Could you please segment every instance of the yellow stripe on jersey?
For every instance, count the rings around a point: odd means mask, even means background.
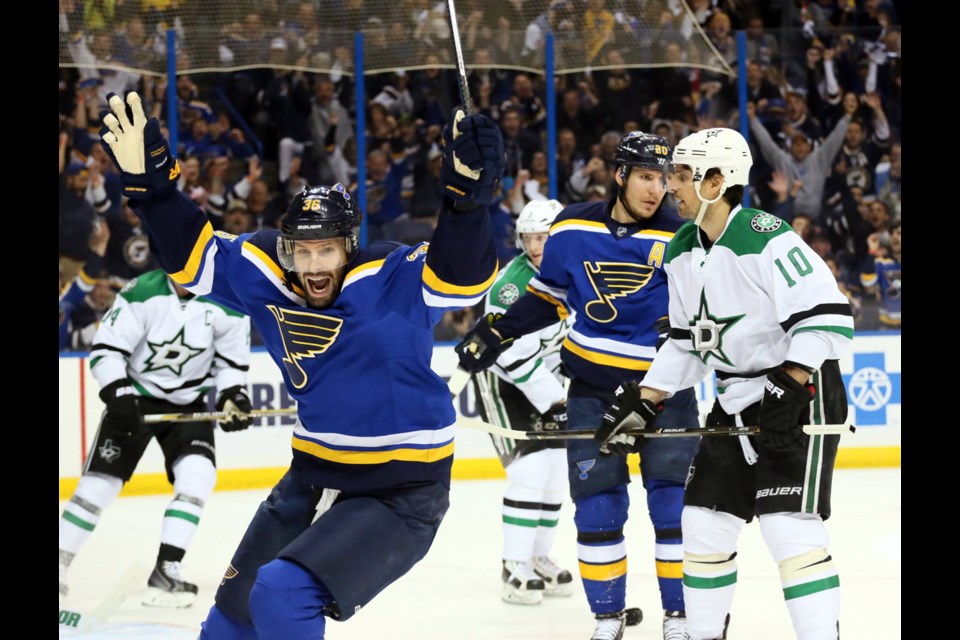
[[[675,236],[675,232],[671,232],[659,230],[645,229],[633,235],[634,236],[654,236],[661,237],[667,240],[671,239]]]
[[[609,231],[604,223],[595,221],[580,219],[567,219],[555,224],[550,227],[550,236],[569,229],[567,227],[591,227],[598,230]]]
[[[626,574],[627,570],[627,560],[624,558],[616,562],[608,564],[592,564],[581,561],[579,563],[580,576],[583,579],[598,581],[606,581],[615,579]]]
[[[481,295],[490,288],[495,280],[499,270],[499,265],[496,264],[490,277],[484,282],[480,284],[467,286],[450,284],[440,279],[427,264],[424,263],[422,279],[425,285],[434,291],[444,294],[467,296],[474,296]]]
[[[286,275],[283,269],[267,254],[255,245],[249,242],[244,242],[242,247],[256,258],[273,273],[276,277],[282,281],[286,281]],[[292,281],[290,281],[293,291],[302,298],[306,296],[302,288],[298,286]]]
[[[205,249],[215,233],[211,225],[208,221],[201,231],[198,238],[193,247],[186,263],[181,270],[171,275],[171,278],[176,282],[182,285],[188,284],[192,282],[196,279],[203,261]]]
[[[543,299],[557,307],[558,318],[562,320],[568,317],[569,313],[567,311],[565,306],[557,299],[547,293],[533,288],[528,285],[526,291]]]
[[[361,264],[349,271],[345,276],[343,285],[344,287],[351,283],[355,279],[363,276],[365,272],[376,269],[380,269],[385,262],[385,259],[381,259]]]
[[[574,343],[567,336],[562,345],[563,348],[588,361],[599,365],[639,371],[648,371],[651,365],[651,361],[622,357],[588,350],[581,346]]]
[[[86,284],[91,286],[96,284],[96,279],[85,272],[85,270],[81,269],[78,274],[79,279]]]
[[[656,563],[656,573],[659,579],[660,578],[682,579],[683,575],[683,563],[679,560],[674,562],[662,561],[658,560]]]
[[[342,450],[329,448],[312,441],[294,437],[292,443],[293,449],[303,452],[321,459],[342,464],[378,464],[395,461],[433,463],[453,455],[454,449],[453,442],[432,449],[402,448],[382,451]]]

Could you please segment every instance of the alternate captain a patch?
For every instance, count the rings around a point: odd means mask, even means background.
[[[283,361],[292,385],[299,390],[308,383],[308,376],[300,364],[300,359],[313,358],[324,353],[335,341],[343,323],[342,319],[297,309],[284,309],[268,304],[268,309],[272,312],[277,321],[286,354]]]

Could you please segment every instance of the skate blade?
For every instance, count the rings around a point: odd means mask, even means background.
[[[502,593],[502,600],[508,604],[531,605],[539,605],[543,599],[543,591],[538,590],[534,591],[519,591],[511,587],[508,589],[504,589]]]
[[[552,587],[547,585],[545,589],[544,595],[548,597],[570,597],[575,591],[573,583],[566,583],[564,584],[560,584]]]
[[[148,587],[142,601],[143,605],[148,607],[163,608],[186,608],[191,606],[196,598],[196,594],[181,592],[173,593],[153,587]]]

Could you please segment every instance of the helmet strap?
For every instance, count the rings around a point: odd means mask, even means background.
[[[712,199],[705,199],[701,193],[702,180],[700,181],[694,181],[694,184],[697,195],[701,202],[699,210],[694,222],[699,227],[701,227],[703,219],[709,206],[717,202],[721,199],[727,188],[725,179],[717,196]]]

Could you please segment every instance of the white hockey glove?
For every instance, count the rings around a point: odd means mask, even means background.
[[[172,155],[167,140],[162,136],[159,123],[156,118],[146,119],[140,97],[136,92],[129,92],[125,101],[115,94],[108,95],[109,112],[104,116],[101,131],[101,144],[122,174],[124,195],[130,198],[143,199],[171,192],[176,188],[181,169],[177,161]]]

